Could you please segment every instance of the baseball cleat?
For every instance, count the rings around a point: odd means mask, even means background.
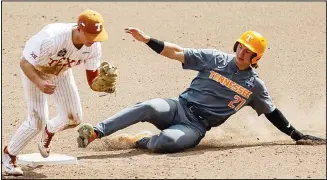
[[[20,167],[18,167],[16,163],[17,159],[16,156],[13,156],[8,153],[8,151],[7,146],[6,146],[3,151],[2,160],[2,162],[5,168],[5,172],[7,175],[14,176],[22,176],[23,174],[23,172]]]
[[[52,133],[48,132],[47,127],[48,126],[46,126],[42,134],[42,137],[38,145],[38,147],[39,151],[42,156],[42,157],[46,158],[50,155],[50,151],[51,151],[49,144],[50,145],[51,140],[54,135],[54,133]]]
[[[80,147],[84,148],[88,146],[88,144],[89,144],[96,139],[97,139],[97,134],[96,134],[92,125],[88,123],[84,123],[86,124],[81,125],[79,129],[78,128],[79,137],[77,139],[78,147]]]

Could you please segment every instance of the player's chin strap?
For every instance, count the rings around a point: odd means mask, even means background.
[[[288,135],[294,140],[296,141],[302,139],[303,135],[303,134],[294,128],[290,123],[277,108],[274,111],[268,114],[265,114],[265,115],[269,121],[281,131]]]

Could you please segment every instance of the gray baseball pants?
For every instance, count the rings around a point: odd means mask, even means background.
[[[131,107],[126,108],[105,120],[97,124],[94,128],[97,132],[99,138],[107,136],[117,131],[139,122],[147,122],[151,123],[161,130],[160,134],[152,136],[151,138],[145,138],[139,141],[140,147],[152,150],[153,152],[166,153],[173,153],[197,146],[201,140],[205,135],[206,129],[185,107],[179,98],[170,98],[168,99],[153,99],[144,102],[138,103]]]

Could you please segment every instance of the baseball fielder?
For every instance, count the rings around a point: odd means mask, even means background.
[[[183,69],[188,69],[198,71],[197,75],[193,80],[191,84],[178,98],[160,99],[153,99],[145,102],[139,103],[131,107],[124,109],[113,116],[99,123],[94,127],[89,124],[84,124],[79,129],[79,136],[77,139],[79,147],[85,147],[91,142],[97,138],[101,138],[109,135],[119,130],[136,123],[145,121],[154,124],[158,129],[162,130],[160,134],[156,135],[152,135],[145,133],[140,133],[135,136],[125,136],[119,139],[125,143],[130,143],[137,148],[143,148],[162,153],[171,153],[181,151],[196,146],[210,129],[218,126],[225,122],[230,116],[236,113],[245,106],[250,106],[256,111],[258,115],[264,114],[269,121],[281,131],[289,136],[299,144],[320,143],[327,143],[324,139],[308,135],[304,135],[293,127],[291,124],[275,106],[270,97],[264,83],[255,71],[258,62],[263,55],[266,48],[266,40],[260,33],[253,31],[248,31],[242,34],[235,44],[233,49],[236,54],[228,54],[218,50],[212,49],[197,49],[183,48],[175,44],[158,40],[150,37],[138,29],[134,28],[127,28],[125,32],[130,34],[137,40],[146,44],[157,53],[170,59],[181,61]]]
[[[20,62],[22,81],[28,108],[28,115],[26,119],[16,131],[8,145],[4,149],[2,161],[5,167],[5,172],[10,175],[23,175],[22,171],[16,164],[16,157],[32,138],[42,131],[42,137],[38,145],[40,153],[43,157],[48,157],[50,152],[50,143],[52,138],[56,132],[69,128],[73,128],[80,124],[82,120],[82,109],[79,95],[71,68],[84,63],[88,82],[91,88],[96,91],[101,91],[96,86],[94,82],[99,76],[99,70],[101,55],[101,41],[105,41],[108,37],[107,33],[104,28],[104,21],[102,16],[98,12],[91,10],[86,10],[80,14],[77,23],[56,23],[47,25],[27,41]],[[58,109],[58,115],[50,120],[49,119],[47,96],[51,95],[54,99]],[[104,91],[106,92],[112,92],[112,90]]]

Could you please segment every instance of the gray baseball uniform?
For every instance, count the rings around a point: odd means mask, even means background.
[[[158,129],[162,130],[161,133],[150,138],[144,138],[138,142],[138,147],[150,149],[159,152],[176,152],[196,146],[205,135],[206,131],[213,127],[218,126],[227,120],[231,115],[235,113],[243,107],[247,105],[251,106],[259,115],[272,112],[275,107],[265,87],[263,82],[252,68],[245,70],[239,70],[235,63],[235,55],[228,54],[214,49],[190,49],[184,48],[184,54],[185,58],[182,67],[185,69],[200,71],[188,88],[178,98],[164,99],[154,99],[140,103],[128,108],[124,109],[113,116],[97,124],[95,129],[98,133],[100,138],[111,134],[130,125],[140,122],[149,122],[155,125]]]
[[[259,114],[272,112],[275,108],[265,86],[263,81],[258,76],[256,72],[251,68],[247,70],[239,70],[235,63],[235,55],[233,55],[210,49],[204,49],[200,50],[194,49],[184,49],[185,61],[182,68],[200,71],[192,82],[189,88],[179,96],[200,109],[200,111],[207,115],[207,119],[211,127],[217,126],[224,122],[226,119],[246,105],[250,105]]]

